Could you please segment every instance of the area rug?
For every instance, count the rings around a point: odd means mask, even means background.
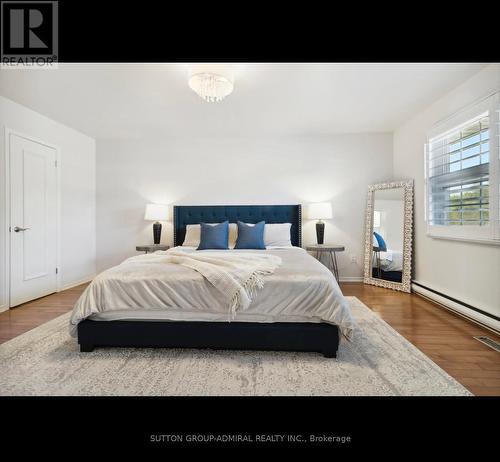
[[[347,297],[358,328],[352,343],[342,339],[337,359],[324,358],[321,354],[311,353],[176,349],[99,348],[90,353],[80,353],[76,340],[70,337],[68,332],[69,312],[1,345],[0,350],[0,395],[121,395],[144,396],[187,395],[290,395],[384,396],[427,395],[437,396],[452,395],[466,396],[472,394],[393,329],[376,314],[354,297]]]

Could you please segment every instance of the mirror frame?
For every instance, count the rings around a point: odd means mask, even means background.
[[[367,202],[365,218],[364,275],[363,283],[405,292],[411,292],[412,247],[413,241],[413,180],[405,180],[392,182],[373,184],[368,187]],[[402,283],[389,281],[371,277],[371,265],[373,241],[373,215],[376,190],[396,189],[394,188],[403,188],[404,194],[404,213],[403,260]]]

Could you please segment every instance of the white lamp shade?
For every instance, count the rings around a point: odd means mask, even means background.
[[[323,202],[321,203],[315,203],[309,204],[307,214],[309,219],[332,219],[332,208],[331,203],[327,202]]]
[[[147,204],[144,219],[148,221],[164,221],[168,220],[168,206],[161,204]]]

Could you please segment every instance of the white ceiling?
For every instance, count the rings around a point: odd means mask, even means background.
[[[0,94],[96,138],[138,138],[148,136],[177,136],[216,137],[301,135],[367,132],[391,132],[417,112],[480,70],[485,64],[451,64],[435,63],[357,64],[235,64],[235,88],[233,93],[220,103],[206,103],[187,86],[188,64],[59,64],[58,70],[0,70]]]

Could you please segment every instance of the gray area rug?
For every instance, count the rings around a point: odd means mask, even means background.
[[[77,342],[68,333],[69,312],[1,345],[0,350],[0,395],[186,395],[366,395],[453,395],[466,396],[472,394],[393,329],[355,297],[347,297],[359,328],[352,343],[342,339],[337,360],[325,358],[320,354],[311,353],[169,349],[99,348],[90,353],[79,353]]]

